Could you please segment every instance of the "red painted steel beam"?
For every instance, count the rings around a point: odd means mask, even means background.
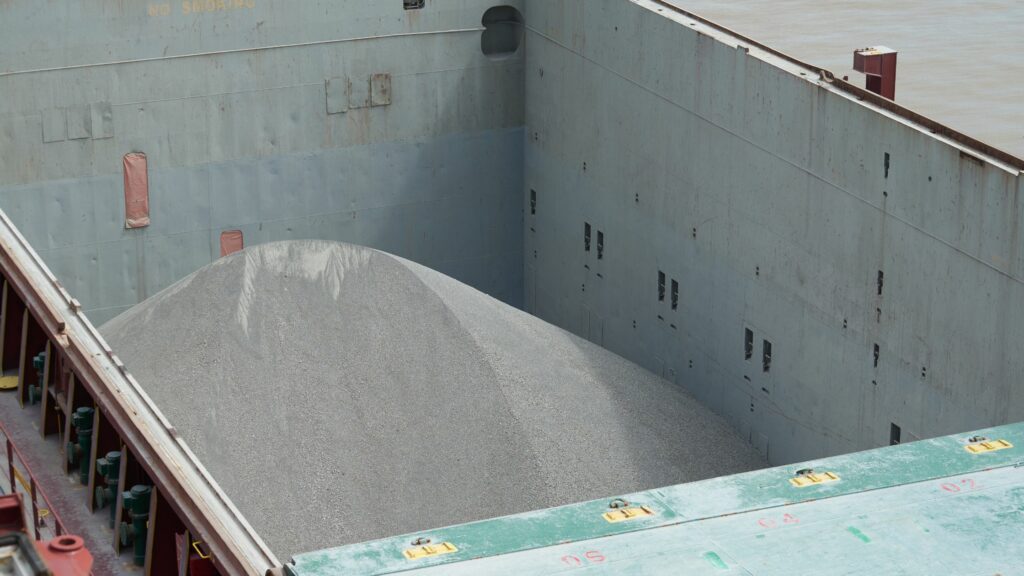
[[[867,76],[867,89],[888,99],[894,100],[895,92],[897,52],[893,49],[882,46],[854,50],[853,70],[863,73]]]

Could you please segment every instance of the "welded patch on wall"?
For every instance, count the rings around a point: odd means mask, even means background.
[[[110,102],[99,102],[91,105],[91,134],[93,139],[104,139],[113,137],[113,120],[112,107]]]
[[[325,80],[325,86],[327,113],[332,114],[342,113],[348,111],[349,91],[347,78],[329,78]]]
[[[147,159],[145,154],[140,152],[133,152],[124,155],[123,160],[125,203],[125,227],[128,229],[145,227],[150,224],[148,188],[148,182]]]
[[[372,75],[370,79],[371,91],[371,106],[377,107],[380,106],[386,106],[391,104],[391,74],[378,73]]]
[[[223,257],[243,249],[244,247],[244,242],[242,230],[228,230],[222,232],[220,236],[220,255]]]
[[[92,134],[92,110],[90,106],[78,106],[68,108],[66,112],[67,118],[67,139],[74,140],[91,138]]]
[[[67,135],[67,126],[65,109],[61,108],[46,109],[42,111],[42,138],[44,143],[64,141]]]
[[[371,106],[371,82],[369,77],[363,76],[357,77],[350,77],[347,84],[348,96],[348,109],[354,109],[366,108]]]

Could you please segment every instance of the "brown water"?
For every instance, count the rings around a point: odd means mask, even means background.
[[[895,101],[953,128],[1020,157],[1024,157],[1024,0],[855,0],[672,0],[676,5],[812,64],[832,70],[837,76],[850,75],[850,79],[863,85],[863,76],[851,70],[853,49],[881,44],[899,51]]]

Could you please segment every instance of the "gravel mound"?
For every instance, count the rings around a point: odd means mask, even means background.
[[[764,467],[763,459],[722,420],[677,387],[614,354],[430,269],[370,248],[320,241],[292,241],[259,245],[214,262],[110,321],[100,331],[247,519],[282,560],[301,552]]]

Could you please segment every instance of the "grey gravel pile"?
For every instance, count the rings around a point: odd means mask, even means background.
[[[209,265],[105,324],[102,334],[271,549],[283,560],[300,552],[764,467],[764,461],[723,421],[683,391],[618,356],[436,272],[400,258],[363,247],[320,241],[294,241],[258,245]]]

